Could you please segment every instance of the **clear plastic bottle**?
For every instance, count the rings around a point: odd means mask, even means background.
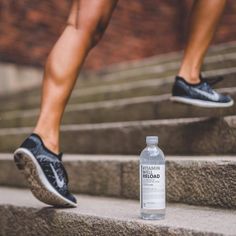
[[[146,141],[147,147],[140,153],[140,194],[141,216],[142,219],[153,220],[162,219],[165,217],[166,199],[165,174],[165,158],[163,153],[161,149],[157,146],[158,142],[158,136],[147,136]]]

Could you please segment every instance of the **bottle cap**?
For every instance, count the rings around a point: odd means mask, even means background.
[[[158,136],[146,136],[146,143],[149,144],[157,144],[158,142]]]

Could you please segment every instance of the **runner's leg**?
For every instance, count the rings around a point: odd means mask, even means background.
[[[200,72],[203,61],[205,54],[214,35],[217,26],[225,6],[226,0],[195,0],[190,18],[189,30],[189,34],[183,58],[179,72],[179,76],[183,77],[187,82],[192,83],[196,83],[200,82],[199,77]]]
[[[59,152],[59,130],[62,117],[64,110],[84,61],[89,51],[96,45],[103,34],[108,24],[117,2],[117,0],[74,0],[67,24],[64,31],[53,48],[48,58],[46,63],[42,90],[41,109],[38,121],[36,126],[34,132],[40,135],[48,148],[55,152]]]
[[[230,96],[215,91],[207,81],[200,78],[201,68],[205,54],[214,35],[218,23],[226,2],[226,0],[195,0],[190,18],[189,34],[185,51],[181,66],[178,75],[175,80],[172,90],[172,95],[171,100],[177,102],[203,107],[212,108],[220,108],[233,106],[234,102]]]

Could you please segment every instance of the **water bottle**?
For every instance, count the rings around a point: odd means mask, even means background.
[[[165,217],[166,199],[165,176],[165,158],[163,153],[161,149],[157,146],[158,142],[158,136],[146,136],[146,143],[147,145],[140,155],[140,193],[141,217],[142,219],[153,220],[162,219]]]

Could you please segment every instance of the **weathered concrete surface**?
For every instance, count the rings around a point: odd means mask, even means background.
[[[99,75],[105,80],[115,80],[119,81],[123,80],[127,78],[127,74],[129,75],[129,79],[133,78],[137,78],[142,73],[142,69],[148,68],[147,72],[153,72],[153,69],[150,70],[150,68],[157,67],[156,72],[167,65],[169,69],[171,68],[177,70],[179,66],[178,63],[180,63],[182,55],[179,53],[170,53],[168,54],[164,54],[160,56],[147,58],[138,61],[134,61],[117,64],[107,67],[101,69]],[[205,58],[204,62],[203,69],[208,69],[204,66],[210,64],[215,65],[213,69],[229,67],[230,61],[235,60],[235,55],[233,55],[235,51],[235,44],[233,41],[232,44],[224,45],[218,45],[215,47],[211,47],[208,52],[207,56]]]
[[[126,121],[148,120],[157,119],[171,119],[176,118],[199,117],[213,117],[235,115],[236,104],[229,108],[224,108],[206,109],[198,107],[186,105],[178,103],[174,103],[169,100],[171,94],[164,94],[159,96],[148,96],[124,99],[122,99],[82,104],[72,104],[68,106],[63,117],[63,124],[72,124],[95,123]],[[5,128],[31,126],[35,125],[39,112],[36,108],[29,110],[8,112],[1,114],[0,127]],[[236,88],[223,89],[229,91],[232,98],[236,100]]]
[[[27,186],[26,183],[24,176],[20,173],[15,164],[13,160],[13,155],[11,154],[1,154],[0,157],[0,185],[10,186],[21,187],[25,187]]]
[[[66,162],[66,167],[68,170],[70,177],[70,187],[72,191],[95,195],[117,196],[121,195],[122,188],[121,177],[122,176],[121,169],[121,161],[117,160],[109,160],[109,158],[106,160],[100,160],[98,156],[98,158],[92,159],[74,161],[70,161]]]
[[[236,157],[203,157],[167,157],[166,167],[167,165],[167,200],[170,202],[175,202],[229,208],[236,208]],[[125,198],[139,199],[139,189],[138,156],[97,155],[65,155],[64,162],[70,178],[70,189],[75,192],[79,193],[95,195],[111,196]],[[0,185],[16,187],[26,187],[26,184],[20,173],[16,169],[15,165],[10,154],[2,154],[0,157]]]
[[[174,75],[169,76],[168,72],[167,74],[161,74],[161,79],[157,77],[151,78],[146,78],[142,80],[136,81],[128,80],[121,83],[114,82],[112,83],[107,82],[102,85],[102,83],[96,86],[92,86],[84,87],[83,84],[77,89],[73,91],[69,104],[73,105],[93,102],[100,101],[106,101],[125,98],[132,98],[145,96],[160,95],[172,92],[171,91],[174,79]],[[39,93],[41,88],[38,88],[31,91],[25,91],[21,93],[1,98],[0,105],[1,105],[0,109],[1,113],[8,111],[12,111],[15,113],[23,112],[21,110],[33,109],[39,107],[40,99]],[[236,69],[232,68],[228,69],[209,71],[205,74],[214,78],[215,76],[219,75],[223,75],[224,81],[213,87],[220,88],[229,88],[236,87]]]
[[[35,68],[31,66],[23,66],[11,63],[0,63],[1,84],[0,89],[0,95],[6,95],[6,94],[18,92],[23,90],[30,89],[37,87],[41,84],[42,76],[42,70]]]
[[[174,54],[166,54],[166,61],[163,60],[158,62],[151,59],[149,62],[148,60],[140,61],[139,65],[133,67],[128,64],[121,67],[115,65],[111,70],[105,68],[103,73],[99,73],[103,80],[112,81],[120,81],[118,82],[129,80],[138,80],[146,78],[152,78],[157,77],[161,78],[161,73],[166,72],[170,72],[169,75],[175,75],[179,69],[181,58],[180,54],[172,56]],[[227,68],[231,68],[235,67],[236,55],[234,51],[229,52],[222,52],[217,55],[208,55],[205,60],[204,65],[204,71],[210,70],[214,70]],[[99,82],[94,81],[93,85],[98,85]]]
[[[235,235],[236,229],[236,212],[228,210],[219,210],[215,209],[174,204],[169,204],[167,208],[165,220],[157,221],[146,221],[139,219],[139,204],[137,201],[113,199],[109,198],[101,198],[78,195],[79,207],[76,209],[64,209],[46,208],[43,204],[38,202],[28,191],[16,189],[1,188],[0,203],[0,234],[9,236],[17,235],[21,236],[46,235],[54,235],[58,236],[63,235],[73,235],[89,236],[97,235],[106,236],[125,235],[130,236],[137,235],[145,235],[170,236],[185,235],[198,236]]]
[[[181,119],[159,120],[136,121],[126,122],[105,123],[95,124],[65,125],[61,127],[62,146],[62,150],[68,153],[108,154],[137,154],[143,149],[145,142],[145,137],[149,135],[157,135],[160,139],[160,145],[166,154],[181,155],[232,154],[236,153],[236,116],[231,117],[213,118],[187,118]],[[0,152],[13,152],[14,150],[32,130],[34,128],[19,128],[11,129],[0,129]]]
[[[188,159],[174,158],[167,159],[167,198],[169,202],[178,202],[198,205],[215,206],[221,207],[236,208],[236,160],[230,160],[218,158],[208,158],[204,159],[204,157],[193,159],[190,156]],[[139,194],[139,188],[138,165],[137,161],[131,161],[128,163],[124,163],[123,168],[123,174],[122,193],[124,197],[138,198]]]
[[[139,62],[126,63],[125,65],[116,65],[96,73],[82,73],[76,87],[78,88],[73,93],[70,102],[71,104],[121,98],[128,97],[153,95],[157,95],[170,92],[173,80],[177,70],[178,70],[181,53],[173,53],[154,58],[146,59]],[[235,70],[236,61],[235,44],[228,44],[226,45],[220,45],[212,48],[205,60],[203,70],[207,76],[211,76],[224,75],[225,79],[224,83],[220,83],[217,87],[227,87],[236,86],[235,77],[236,68]],[[37,88],[32,90],[16,94],[10,97],[8,96],[2,98],[3,102],[0,101],[0,111],[8,110],[34,108],[39,106],[41,89]],[[27,73],[17,72],[5,74],[9,77],[8,74],[15,79],[20,77],[29,78],[28,74],[31,73],[31,69],[26,69]],[[159,83],[162,81],[167,81],[167,83]],[[6,82],[11,80],[5,78]],[[171,76],[172,79],[165,78]],[[17,87],[23,86],[17,84]]]

